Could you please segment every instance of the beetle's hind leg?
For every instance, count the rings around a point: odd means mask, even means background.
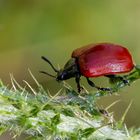
[[[110,79],[110,82],[114,83],[118,81],[122,81],[124,84],[129,85],[129,81],[127,80],[125,76],[115,75],[104,75]]]
[[[107,91],[112,91],[112,88],[106,88],[97,86],[90,80],[88,79],[90,78],[86,78],[89,85],[98,89],[98,90]]]

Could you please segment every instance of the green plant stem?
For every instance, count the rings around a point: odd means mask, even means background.
[[[49,93],[47,93],[30,72],[31,75],[37,84],[38,88],[38,91],[36,91],[26,82],[25,82],[29,88],[31,88],[32,93],[29,93],[26,89],[21,87],[11,75],[11,79],[13,88],[9,90],[1,81],[0,92],[0,134],[1,134],[7,131],[14,133],[14,138],[22,134],[26,134],[28,139],[41,140],[46,140],[50,139],[59,140],[57,139],[64,140],[68,139],[77,140],[90,140],[97,139],[105,140],[109,139],[118,140],[127,140],[135,138],[135,140],[140,139],[140,133],[139,129],[127,130],[122,121],[121,127],[117,127],[117,122],[112,122],[113,118],[112,114],[106,114],[106,110],[102,110],[96,105],[96,101],[103,96],[108,96],[109,92],[98,91],[95,93],[87,93],[79,94],[70,87],[66,86],[52,97]],[[136,80],[140,78],[140,67],[136,66],[135,70],[131,73],[125,76],[129,83],[130,84]],[[118,91],[126,85],[122,81],[118,80],[112,83],[112,94]]]

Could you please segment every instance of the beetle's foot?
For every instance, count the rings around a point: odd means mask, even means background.
[[[124,76],[120,77],[122,76],[118,77],[121,81],[122,79],[122,82],[126,85],[130,86],[130,84],[126,77]]]
[[[98,90],[105,91],[112,91],[112,89],[110,88],[105,88],[97,87]]]
[[[80,94],[83,90],[84,92],[84,88],[81,86],[78,87],[78,91]]]
[[[100,87],[96,87],[98,90],[108,92],[111,94],[113,93],[113,89],[111,88],[106,88]]]
[[[122,80],[124,84],[130,86],[130,85],[129,81],[125,78],[122,79]]]
[[[99,109],[99,112],[104,115],[108,117],[109,117],[109,114],[107,110],[103,109]]]
[[[81,85],[80,88],[78,91],[80,93],[84,93],[85,90]]]

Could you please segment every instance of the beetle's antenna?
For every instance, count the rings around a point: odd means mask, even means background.
[[[55,72],[59,72],[58,71],[53,65],[46,57],[42,56],[41,58],[48,63],[49,63],[52,68]]]
[[[56,76],[50,74],[44,71],[40,71],[40,73],[42,73],[54,78],[56,78]]]

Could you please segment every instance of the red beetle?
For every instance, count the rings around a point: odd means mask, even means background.
[[[82,76],[86,77],[87,81],[88,82],[90,86],[94,87],[100,90],[106,91],[110,91],[112,89],[110,88],[104,88],[96,86],[93,82],[89,80],[90,77],[94,77],[105,76],[111,78],[118,78],[124,82],[126,84],[128,83],[126,79],[122,76],[119,76],[115,74],[125,73],[131,71],[134,67],[134,66],[131,55],[127,49],[120,45],[109,43],[100,43],[98,44],[94,44],[88,45],[84,47],[79,48],[73,51],[71,58],[65,65],[63,69],[59,70],[56,69],[48,59],[42,56],[42,59],[49,63],[54,70],[56,73],[57,71],[57,76],[54,76],[43,71],[40,72],[55,78],[58,81],[66,80],[70,78],[75,77],[75,78],[77,85],[78,91],[79,93],[81,88],[80,85],[80,77]]]

